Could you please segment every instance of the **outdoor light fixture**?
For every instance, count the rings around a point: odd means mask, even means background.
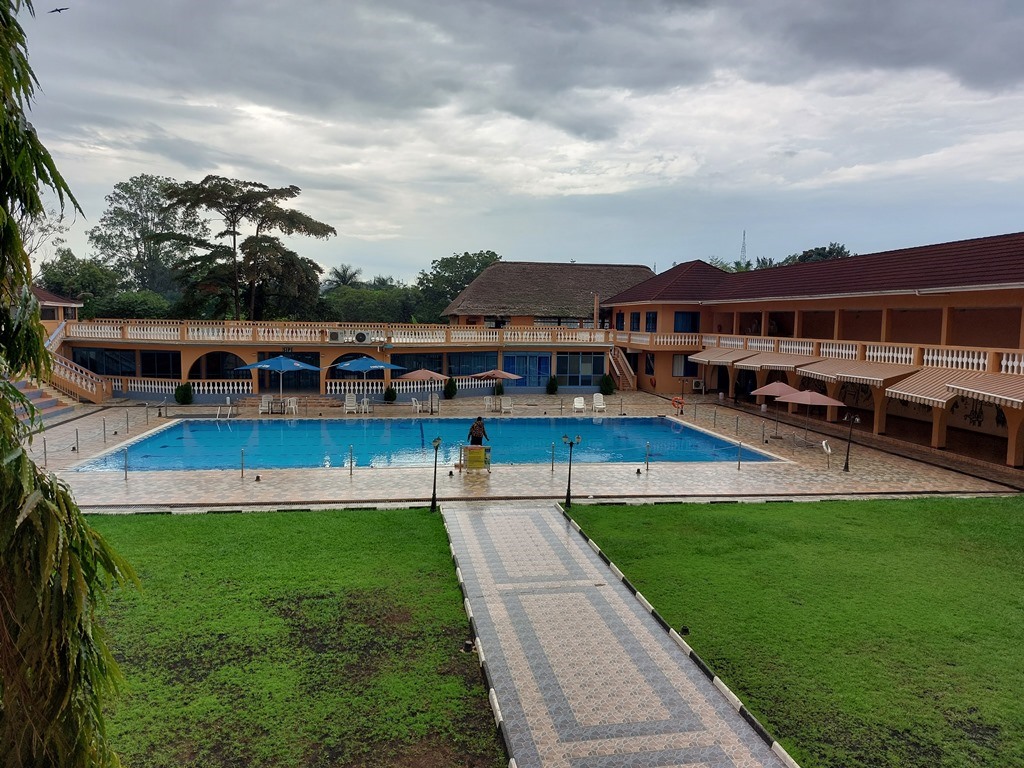
[[[433,488],[431,502],[431,512],[437,512],[437,471],[438,453],[442,440],[440,436],[431,441],[434,451]]]
[[[849,465],[850,451],[852,440],[852,433],[854,424],[860,424],[860,417],[849,412],[844,418],[844,420],[849,422],[850,426],[849,427],[848,441],[843,472],[849,472]]]
[[[573,440],[567,435],[563,435],[562,439],[564,444],[568,445],[569,451],[569,460],[568,471],[567,488],[565,502],[565,506],[567,509],[571,507],[571,477],[573,454],[573,448],[581,442],[581,436],[577,434]]]

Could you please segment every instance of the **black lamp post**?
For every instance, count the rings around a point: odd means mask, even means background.
[[[849,472],[849,465],[850,451],[852,440],[852,432],[854,424],[860,424],[860,419],[856,414],[848,413],[844,419],[849,422],[850,426],[849,427],[848,442],[846,452],[845,461],[843,469],[844,472]]]
[[[568,435],[563,435],[563,443],[567,444],[569,449],[569,460],[567,486],[565,502],[565,508],[571,508],[571,477],[573,454],[573,448],[581,442],[581,436],[576,435],[574,439],[570,439]]]
[[[437,512],[437,472],[438,452],[442,441],[439,435],[431,443],[433,447],[434,451],[433,490],[432,488],[431,508],[431,512]]]

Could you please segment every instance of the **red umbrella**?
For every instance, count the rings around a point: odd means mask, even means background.
[[[783,382],[777,381],[764,386],[752,391],[751,394],[759,396],[769,396],[778,398],[782,396],[799,392],[800,391]],[[776,399],[775,411],[776,409],[775,430],[775,437],[778,437],[779,410],[778,401]]]
[[[808,406],[808,423],[809,421],[809,408],[812,406],[833,406],[846,407],[845,403],[813,390],[803,390],[790,394],[777,397],[776,402],[787,402],[800,404],[804,404]],[[806,443],[807,431],[807,423],[805,423],[805,432],[804,439]]]
[[[396,377],[398,379],[405,380],[428,381],[441,381],[448,380],[449,376],[426,369],[418,369]]]

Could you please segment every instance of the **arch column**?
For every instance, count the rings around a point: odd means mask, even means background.
[[[1024,466],[1024,409],[1004,407],[1003,411],[1007,422],[1007,452],[1006,465],[1013,467],[1019,467]]]
[[[887,410],[888,398],[885,394],[885,386],[870,386],[870,390],[872,394],[872,399],[875,407],[873,417],[873,433],[877,435],[885,434],[886,430]]]
[[[938,449],[946,449],[947,427],[949,412],[945,406],[932,406],[932,424],[931,447]]]

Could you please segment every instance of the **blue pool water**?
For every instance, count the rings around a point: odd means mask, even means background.
[[[183,420],[127,447],[129,470],[237,469],[241,465],[243,449],[245,468],[270,469],[348,466],[350,445],[356,467],[421,467],[433,465],[432,439],[441,436],[438,464],[451,465],[458,461],[460,445],[465,444],[471,419],[412,419],[284,420]],[[665,418],[554,418],[494,419],[486,421],[494,465],[550,463],[553,443],[556,464],[568,461],[568,450],[561,440],[563,435],[583,438],[574,451],[574,463],[643,463],[649,442],[651,462],[736,462],[738,446]],[[124,448],[84,464],[80,470],[124,470]],[[770,457],[743,446],[742,461],[771,461]]]

